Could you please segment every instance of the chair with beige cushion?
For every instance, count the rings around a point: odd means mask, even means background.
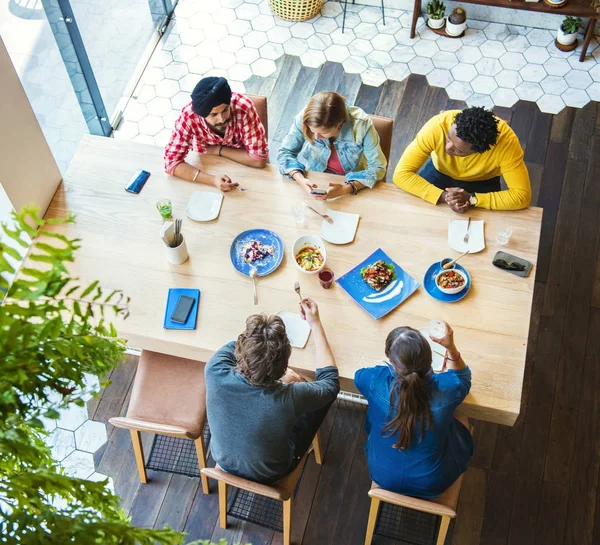
[[[390,158],[393,124],[393,119],[375,115],[369,115],[379,136],[381,149],[387,160],[389,170],[389,162]]]
[[[365,540],[364,545],[371,545],[381,502],[388,503],[405,508],[440,516],[441,520],[436,545],[444,545],[450,521],[456,517],[456,511],[463,479],[462,474],[444,493],[434,499],[421,499],[391,492],[379,487],[376,483],[372,482],[371,490],[367,493],[371,498],[371,503]],[[467,418],[457,417],[465,426],[470,429]]]
[[[194,441],[200,470],[206,467],[206,455],[203,437],[203,432],[206,420],[206,395],[204,375],[205,363],[197,361],[143,350],[140,357],[126,417],[115,417],[108,420],[112,425],[130,430],[139,476],[142,483],[148,482],[140,433],[145,432],[176,437]],[[204,494],[209,494],[208,480],[205,475],[200,475]]]
[[[260,484],[244,478],[235,476],[222,470],[218,465],[214,468],[206,468],[201,470],[202,474],[218,481],[220,525],[223,529],[227,528],[227,503],[228,485],[259,495],[283,502],[283,545],[291,545],[291,525],[293,494],[310,450],[310,448],[295,469],[285,478],[272,485]],[[319,434],[318,432],[312,442],[316,462],[321,466],[322,462]]]
[[[255,95],[246,94],[245,96],[250,99],[253,103],[257,111],[257,113],[264,127],[265,131],[265,135],[268,140],[268,120],[267,99],[265,96]]]

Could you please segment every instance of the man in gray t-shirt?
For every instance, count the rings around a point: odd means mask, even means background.
[[[238,338],[222,347],[207,363],[205,368],[207,415],[212,434],[211,449],[213,459],[227,472],[266,484],[271,484],[286,476],[295,468],[310,445],[330,406],[339,392],[338,371],[321,322],[316,303],[309,298],[300,302],[300,312],[311,328],[316,348],[316,382],[306,382],[292,372],[286,373],[291,350],[283,321],[277,316],[254,315],[247,318],[246,329]]]

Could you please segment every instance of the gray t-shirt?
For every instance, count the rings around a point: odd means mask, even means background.
[[[316,369],[316,382],[283,384],[279,383],[267,387],[251,385],[236,369],[235,342],[230,342],[221,348],[207,363],[205,369],[207,415],[212,435],[211,450],[213,458],[227,472],[259,482],[270,482],[287,474],[293,460],[293,451],[289,440],[297,418],[302,414],[320,409],[335,400],[339,390],[338,371],[335,367]]]

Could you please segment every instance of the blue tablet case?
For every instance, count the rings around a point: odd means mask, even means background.
[[[196,289],[182,288],[170,288],[168,294],[164,319],[164,328],[167,329],[194,330],[196,326],[198,311],[200,294],[200,290]],[[181,295],[185,295],[194,298],[195,302],[185,324],[173,322],[170,318],[177,303]]]

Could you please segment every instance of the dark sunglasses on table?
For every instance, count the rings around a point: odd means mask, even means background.
[[[526,267],[523,264],[515,262],[509,262],[503,259],[497,259],[492,262],[497,267],[505,270],[514,271],[524,271]]]

